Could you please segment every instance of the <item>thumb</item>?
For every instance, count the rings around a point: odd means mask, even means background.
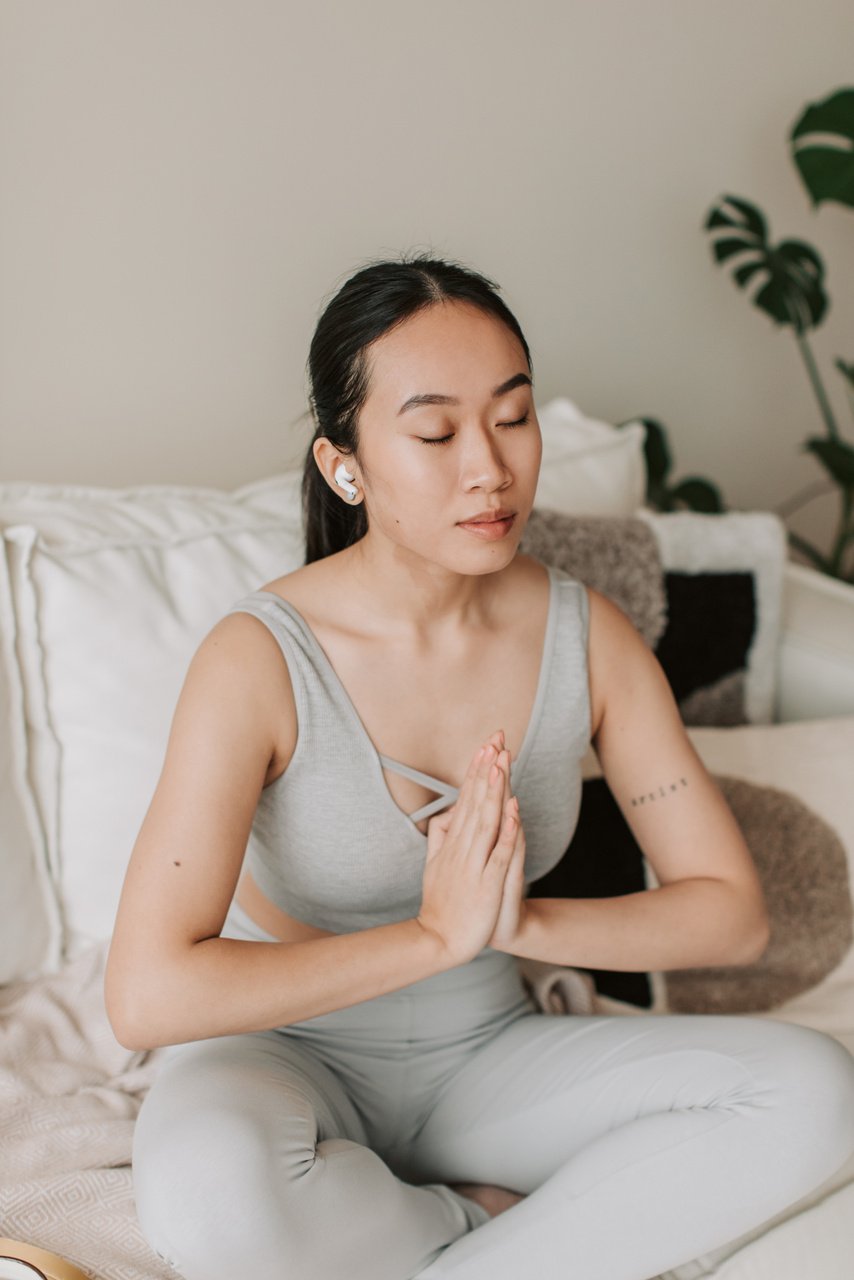
[[[428,821],[427,837],[428,841],[427,855],[428,859],[435,855],[441,847],[452,820],[455,807],[455,805],[441,813],[433,815]]]

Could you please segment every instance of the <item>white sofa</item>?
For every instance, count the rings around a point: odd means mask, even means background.
[[[103,965],[127,858],[160,769],[172,711],[189,658],[203,635],[232,602],[257,585],[302,563],[298,473],[292,471],[231,492],[168,485],[116,490],[20,483],[0,484],[0,745],[2,872],[0,907],[0,1137],[0,1235],[32,1243],[70,1258],[96,1280],[151,1280],[176,1274],[144,1244],[135,1222],[129,1166],[133,1119],[157,1069],[160,1051],[136,1054],[117,1045],[103,1011]],[[854,589],[832,583],[807,568],[784,565],[774,633],[773,712],[763,723],[689,731],[709,768],[796,789],[837,828],[854,863],[854,833],[845,778],[854,779]],[[724,1280],[849,1280],[854,1270],[854,1161],[801,1203],[740,1240],[667,1273],[669,1280],[715,1275]],[[579,514],[622,517],[639,512],[643,495],[642,428],[616,430],[585,419],[568,400],[559,400],[539,411],[545,451],[538,505]],[[854,1054],[854,960],[850,955],[819,987],[773,1013],[836,1034]],[[563,975],[570,991],[573,973],[540,974],[542,993]],[[807,755],[814,766],[812,779],[801,777]]]

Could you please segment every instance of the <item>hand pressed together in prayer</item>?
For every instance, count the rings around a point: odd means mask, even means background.
[[[524,889],[525,839],[516,797],[511,793],[509,752],[505,749],[503,730],[497,730],[483,745],[488,753],[483,757],[475,756],[455,804],[428,822],[428,850],[424,882],[424,900],[419,918],[426,927],[433,927],[451,949],[465,945],[446,896],[456,888],[477,893],[478,900],[474,934],[463,960],[478,952],[470,950],[475,943],[509,952],[526,916]],[[474,886],[465,868],[484,873]],[[458,854],[456,860],[439,857],[441,851]],[[466,903],[456,901],[457,921]],[[492,782],[488,777],[494,763],[497,775]],[[445,846],[450,837],[454,849]]]

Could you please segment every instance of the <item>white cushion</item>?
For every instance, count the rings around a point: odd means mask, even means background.
[[[540,473],[534,506],[573,515],[631,515],[644,502],[647,476],[644,446],[646,431],[642,423],[631,423],[621,428],[587,417],[570,399],[559,397],[536,409],[543,445]]]
[[[5,686],[19,748],[13,759],[13,786],[1,796],[3,832],[15,836],[15,874],[34,903],[48,873],[63,917],[63,937],[57,937],[60,913],[42,900],[40,922],[46,970],[111,934],[127,862],[162,768],[172,716],[190,659],[206,633],[237,598],[304,563],[299,472],[293,471],[229,492],[173,486],[147,486],[121,490],[22,484],[0,485],[0,515],[8,589],[3,617]],[[30,796],[36,820],[22,824],[20,798]],[[15,664],[7,636],[18,634]]]
[[[783,630],[778,655],[777,705],[775,719],[787,721],[854,713],[854,586],[804,565],[788,562],[785,567],[783,607]]]
[[[55,967],[60,960],[61,934],[58,897],[45,859],[38,854],[42,846],[40,822],[27,772],[27,733],[24,712],[24,691],[16,654],[17,632],[5,559],[0,554],[0,864],[3,870],[0,891],[0,985],[37,976],[43,966]]]

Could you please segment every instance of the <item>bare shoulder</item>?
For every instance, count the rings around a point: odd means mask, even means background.
[[[305,564],[264,584],[259,590],[278,596],[296,609],[309,621],[323,614],[323,601],[331,598],[337,590],[342,589],[347,581],[346,552],[337,552],[309,564]]]
[[[297,733],[297,710],[289,668],[275,636],[261,620],[250,613],[238,611],[220,618],[201,641],[192,659],[184,694],[203,700],[222,700],[225,691],[240,702],[260,735],[268,738],[272,744],[272,758],[265,786],[285,768],[295,749]]]
[[[589,608],[589,634],[591,641],[595,638],[599,644],[632,645],[635,637],[645,644],[642,637],[626,613],[610,598],[591,586],[585,585]]]
[[[591,738],[595,740],[608,704],[624,696],[639,679],[658,680],[660,673],[658,661],[642,635],[622,608],[607,596],[593,587],[586,585],[589,618],[588,635],[588,667],[591,709]]]

